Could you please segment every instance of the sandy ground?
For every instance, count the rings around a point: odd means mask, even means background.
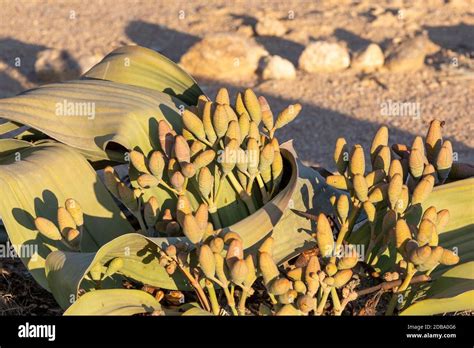
[[[297,101],[303,104],[303,115],[280,134],[280,140],[294,139],[301,158],[311,164],[320,164],[332,170],[332,150],[337,136],[344,136],[351,144],[360,143],[366,146],[380,124],[390,124],[392,141],[411,143],[414,135],[424,135],[429,121],[435,117],[446,120],[445,135],[452,140],[460,161],[474,162],[472,116],[474,105],[474,1],[356,1],[210,1],[206,0],[186,1],[125,1],[121,0],[69,1],[16,1],[0,0],[0,97],[10,96],[37,85],[34,72],[34,63],[39,52],[49,47],[67,50],[75,64],[85,69],[115,48],[124,44],[140,44],[159,51],[176,61],[196,42],[207,35],[218,32],[234,32],[242,25],[253,25],[264,16],[281,19],[289,30],[283,37],[255,37],[272,54],[277,54],[297,64],[298,56],[310,41],[325,38],[336,39],[354,52],[368,42],[378,43],[384,50],[394,40],[400,40],[423,30],[438,48],[438,52],[427,57],[425,67],[415,73],[397,74],[383,70],[372,75],[362,75],[350,69],[343,72],[311,75],[298,70],[296,79],[291,81],[277,80],[263,82],[257,78],[244,83],[231,85],[218,81],[198,81],[206,92],[212,96],[219,87],[226,86],[233,91],[250,86],[268,98],[274,110],[280,110],[288,104]],[[419,118],[381,115],[381,104],[390,100],[397,102],[410,102],[419,103],[421,114]],[[15,57],[22,57],[21,67],[15,66]]]

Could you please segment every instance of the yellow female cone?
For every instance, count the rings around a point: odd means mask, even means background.
[[[224,149],[222,153],[219,158],[222,170],[224,174],[230,173],[234,168],[236,166],[237,160],[237,153],[238,145],[236,140],[232,139],[227,145]]]
[[[249,131],[248,138],[253,138],[257,140],[257,142],[260,142],[260,134],[257,123],[253,122],[255,121],[250,121],[249,126]]]
[[[347,195],[341,194],[337,200],[337,204],[336,209],[338,215],[341,222],[342,224],[346,221],[349,211],[349,199]]]
[[[115,172],[114,168],[110,166],[108,166],[104,168],[104,183],[107,188],[115,197],[119,197],[117,186],[117,185],[120,181],[116,175]]]
[[[280,308],[276,314],[276,316],[294,316],[301,315],[301,314],[297,308],[291,304],[286,304]]]
[[[403,183],[403,179],[401,175],[397,174],[395,174],[390,180],[388,188],[388,197],[390,204],[391,209],[395,210],[397,206],[402,190]]]
[[[196,211],[195,216],[196,219],[201,229],[206,229],[208,224],[208,216],[209,214],[207,205],[203,203],[201,203]]]
[[[158,219],[160,208],[159,202],[155,196],[151,196],[145,204],[144,207],[144,219],[146,224],[149,228],[155,225]]]
[[[426,245],[425,246],[419,247],[412,250],[409,254],[409,260],[415,265],[420,265],[426,262],[430,256],[431,254],[431,250],[430,246]]]
[[[412,144],[411,149],[416,148],[420,150],[424,163],[427,163],[425,151],[425,148],[423,140],[421,136],[416,136]]]
[[[269,168],[273,162],[275,152],[273,147],[272,144],[268,143],[263,148],[260,154],[259,167],[259,168],[262,172],[263,169]]]
[[[193,177],[196,173],[196,168],[193,163],[182,162],[181,165],[181,172],[185,178],[189,178]]]
[[[424,169],[424,161],[423,154],[422,150],[421,150],[417,148],[412,148],[412,149],[409,156],[409,167],[411,175],[415,178],[419,178],[422,174]]]
[[[174,143],[174,132],[169,125],[165,120],[160,120],[158,124],[159,141],[160,143],[161,148],[164,154],[170,159],[171,155]]]
[[[359,145],[355,145],[350,156],[349,163],[349,168],[351,175],[355,175],[357,174],[364,175],[365,171],[365,158],[363,148]]]
[[[389,134],[387,126],[383,126],[378,129],[378,130],[373,139],[370,151],[371,161],[373,164],[377,154],[381,148],[388,145]]]
[[[262,116],[260,104],[254,92],[250,89],[246,89],[244,93],[243,99],[245,106],[245,107],[249,114],[251,119],[258,125],[261,122]]]
[[[189,110],[185,109],[182,115],[182,120],[185,128],[193,134],[197,139],[205,141],[206,139],[206,135],[203,123],[199,117]]]
[[[459,256],[452,251],[447,249],[443,249],[443,252],[439,261],[441,264],[446,265],[453,265],[458,263],[460,259]]]
[[[348,156],[347,144],[345,139],[343,138],[338,138],[336,142],[336,143],[333,157],[338,171],[342,176],[345,172],[347,167],[349,155]]]
[[[137,179],[137,181],[140,187],[145,188],[155,187],[158,186],[159,182],[159,180],[154,176],[150,174],[141,174]]]
[[[220,104],[225,104],[229,105],[230,103],[230,98],[228,92],[226,88],[220,88],[216,96],[216,102]]]
[[[179,192],[181,192],[184,186],[185,178],[185,177],[181,172],[177,171],[171,175],[170,180],[171,186]]]
[[[307,288],[304,282],[300,280],[295,280],[293,284],[293,289],[299,293],[304,294],[307,292]]]
[[[423,178],[422,179],[415,188],[413,193],[412,196],[412,203],[413,205],[418,204],[420,204],[425,201],[431,192],[434,186],[434,178],[431,176],[427,176]]]
[[[262,120],[265,127],[268,131],[272,130],[274,126],[274,121],[273,114],[269,105],[265,97],[261,96],[258,99],[261,108]]]
[[[393,161],[392,159],[389,169],[388,175],[391,179],[395,174],[399,174],[403,177],[404,177],[404,173],[402,165],[400,161],[401,160],[395,159]]]
[[[427,219],[423,219],[420,224],[418,230],[417,237],[417,241],[421,247],[422,246],[423,246],[430,243],[431,242],[433,233],[436,234],[435,225],[431,221]]]
[[[203,125],[206,135],[207,138],[212,145],[217,140],[217,136],[213,126],[212,117],[213,114],[212,109],[212,102],[209,101],[205,103],[203,110],[202,119]]]
[[[67,232],[71,229],[75,229],[77,228],[76,223],[71,215],[65,208],[59,206],[58,211],[58,218],[59,230],[63,236],[67,236]]]
[[[374,163],[373,168],[376,169],[380,169],[387,173],[389,172],[390,163],[391,159],[391,152],[390,147],[386,146],[382,146],[384,147],[381,147],[376,156],[374,160]]]
[[[435,207],[433,206],[431,206],[425,210],[423,214],[422,219],[426,219],[431,221],[432,223],[436,224],[437,222],[437,212]]]
[[[367,217],[367,218],[369,222],[374,222],[375,218],[376,210],[375,206],[369,201],[368,200],[363,203],[364,212],[365,210]]]
[[[410,229],[407,223],[404,219],[399,219],[396,224],[395,231],[395,241],[396,247],[400,250],[404,249],[405,243],[412,238]]]
[[[224,248],[224,243],[223,239],[219,237],[215,237],[210,241],[209,245],[213,253],[221,253]]]
[[[436,224],[437,230],[439,233],[444,231],[449,221],[450,215],[449,211],[445,209],[444,209],[440,211],[439,211],[436,216]]]
[[[227,144],[231,139],[235,139],[240,146],[241,142],[241,135],[239,125],[237,120],[233,120],[229,122],[225,137]]]
[[[65,201],[65,207],[73,219],[76,225],[81,227],[84,223],[83,215],[83,211],[80,205],[75,199],[70,198]]]
[[[183,227],[182,225],[183,232],[188,239],[194,244],[196,244],[200,242],[205,231],[200,228],[198,223],[194,216],[191,214],[187,214],[184,216],[183,223]]]
[[[444,124],[444,121],[436,120],[431,121],[429,129],[425,140],[427,156],[430,163],[434,163],[435,162],[442,145],[442,128]]]
[[[135,150],[133,150],[129,152],[130,161],[135,169],[142,173],[149,173],[147,166],[146,159],[146,158],[143,153],[140,152]]]
[[[249,138],[247,144],[248,169],[249,174],[251,175],[255,175],[257,173],[259,165],[260,156],[259,147],[257,141],[253,138]]]
[[[212,150],[206,150],[197,155],[193,162],[194,165],[197,170],[202,169],[200,168],[207,167],[214,160],[216,153]]]
[[[198,116],[202,117],[204,108],[206,103],[209,101],[208,97],[203,94],[198,97],[197,108]]]
[[[216,265],[214,255],[211,249],[208,245],[204,244],[200,246],[198,256],[200,267],[204,274],[208,279],[213,279],[215,275],[216,271]]]
[[[331,175],[326,178],[326,180],[327,184],[338,189],[344,190],[348,190],[352,189],[352,184],[345,176],[341,175]]]
[[[230,242],[226,255],[226,264],[227,264],[229,268],[238,260],[242,260],[243,258],[243,244],[241,240],[239,239],[234,239]]]
[[[452,166],[453,162],[453,151],[451,143],[449,140],[446,140],[439,151],[438,155],[436,159],[436,168],[441,182],[444,182],[448,176]]]
[[[338,272],[334,275],[334,282],[333,286],[337,288],[339,288],[345,285],[351,278],[353,274],[353,273],[351,269],[346,269]]]
[[[185,162],[188,163],[190,162],[190,149],[188,144],[186,140],[183,136],[179,135],[175,137],[174,152],[174,154],[179,163]]]
[[[214,177],[211,173],[209,169],[207,167],[203,167],[200,171],[198,177],[198,184],[199,190],[201,194],[204,198],[208,198],[212,189],[214,182]]]
[[[245,114],[241,114],[238,121],[239,123],[239,127],[241,134],[241,139],[244,140],[249,134],[250,125],[250,121],[249,116]]]
[[[327,275],[332,276],[338,271],[337,266],[333,263],[328,263],[325,268],[325,273],[326,271]]]
[[[300,112],[302,108],[301,104],[297,103],[298,104],[290,105],[281,112],[278,115],[275,124],[275,128],[278,129],[283,127],[294,120],[298,115]]]
[[[353,178],[353,183],[354,189],[357,199],[361,201],[361,202],[365,202],[368,198],[368,188],[367,184],[363,175],[359,174],[355,174]]]
[[[34,221],[36,229],[40,232],[39,233],[48,238],[52,240],[61,240],[62,236],[59,230],[54,223],[47,219],[42,217],[37,217]]]
[[[438,246],[431,248],[431,253],[430,255],[425,262],[417,267],[418,270],[422,272],[431,270],[439,264],[444,250],[442,247]]]
[[[304,295],[297,298],[297,306],[300,311],[306,314],[315,309],[316,307],[316,299],[312,297],[309,295]]]
[[[158,180],[159,181],[161,181],[163,174],[163,173],[165,166],[165,162],[163,154],[159,151],[153,151],[149,159],[148,164],[150,171]]]
[[[245,280],[247,276],[249,271],[246,263],[245,260],[236,260],[238,261],[234,262],[230,268],[232,281],[236,284],[242,284],[244,280]]]
[[[244,103],[241,92],[240,94],[239,92],[236,97],[236,101],[235,105],[236,111],[239,116],[245,115],[250,121],[250,116],[244,104]]]
[[[216,105],[214,113],[212,118],[212,122],[214,130],[218,138],[222,138],[225,134],[227,130],[229,121],[227,114],[223,105]]]
[[[396,204],[395,211],[400,214],[404,212],[408,206],[409,202],[409,190],[407,185],[403,185],[402,188],[402,190],[399,198]]]
[[[332,254],[334,247],[334,239],[331,227],[329,221],[323,213],[319,213],[317,221],[317,232],[316,236],[319,249],[320,253],[322,257],[328,257]]]
[[[261,252],[260,254],[259,252],[259,267],[260,271],[262,274],[264,282],[264,284],[268,287],[271,281],[279,276],[279,272],[277,267],[272,257],[269,253],[265,252]]]
[[[371,172],[365,177],[367,184],[368,187],[370,188],[383,181],[383,180],[386,176],[384,170],[378,169]]]
[[[284,278],[277,278],[271,282],[270,289],[270,293],[276,296],[282,295],[288,292],[289,291],[291,287],[291,283],[288,279]]]

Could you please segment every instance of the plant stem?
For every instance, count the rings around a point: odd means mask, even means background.
[[[249,293],[248,292],[248,291],[245,287],[244,289],[243,287],[242,292],[239,302],[238,309],[240,315],[245,315],[246,311],[245,309],[246,301],[247,298]]]
[[[238,313],[235,307],[235,301],[233,297],[231,295],[227,286],[224,286],[223,289],[225,296],[226,296],[227,302],[234,316],[238,316]]]
[[[413,277],[416,272],[416,268],[414,266],[411,262],[408,262],[407,270],[407,274],[405,278],[400,286],[397,290],[398,291],[394,292],[387,308],[385,315],[392,315],[397,303],[398,294],[406,290],[410,284]]]
[[[335,311],[337,312],[341,310],[341,304],[335,287],[331,287],[331,295]]]
[[[332,290],[328,287],[329,288],[324,289],[322,298],[316,310],[315,315],[320,315],[322,314],[327,301],[329,295],[331,291]]]
[[[212,282],[208,279],[205,280],[206,287],[209,293],[209,297],[212,309],[213,314],[215,315],[219,315],[220,308],[218,302],[214,286]]]

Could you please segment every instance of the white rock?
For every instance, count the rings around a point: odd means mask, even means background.
[[[46,50],[39,52],[34,67],[37,79],[42,82],[52,82],[63,81],[73,79],[80,75],[80,67],[69,55],[66,51],[54,49],[46,49]]]
[[[361,51],[355,54],[354,58],[352,60],[351,65],[354,69],[361,70],[367,72],[373,71],[383,66],[384,62],[384,55],[382,49],[376,44],[372,43]]]
[[[332,43],[324,41],[318,41],[308,45],[299,58],[299,67],[303,70],[310,73],[319,72],[330,72],[344,70],[350,65],[350,57],[346,48],[336,43]]]
[[[279,56],[275,55],[275,56],[268,57],[265,61],[265,66],[262,72],[262,78],[265,80],[276,79],[274,80],[285,79],[294,79],[296,75],[296,71],[294,65],[290,61]]]
[[[287,30],[283,23],[276,19],[266,18],[261,19],[263,20],[259,20],[257,24],[255,29],[256,33],[260,36],[283,36],[287,31]]]
[[[254,77],[255,72],[258,68],[260,59],[269,53],[252,39],[233,33],[222,33],[206,37],[202,40],[191,47],[182,57],[180,63],[186,71],[195,76],[210,79],[219,79],[229,81],[235,81],[246,80]]]

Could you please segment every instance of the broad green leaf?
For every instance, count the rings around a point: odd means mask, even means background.
[[[212,316],[213,314],[201,308],[197,307],[192,307],[183,313],[182,316]]]
[[[445,248],[455,250],[460,257],[460,263],[463,263],[474,260],[474,207],[472,203],[474,188],[474,178],[470,178],[435,187],[425,203],[424,201],[422,208],[417,210],[410,218],[415,224],[419,221],[424,210],[431,206],[435,206],[437,210],[447,209],[450,213],[450,218],[448,223],[444,230],[440,232],[439,244]],[[367,224],[364,224],[350,236],[349,241],[355,244],[364,244],[367,246],[370,232]],[[381,262],[378,262],[375,266],[381,273],[385,272],[394,263],[386,262],[386,258],[381,257]],[[445,271],[450,266],[440,266],[431,274],[435,278]]]
[[[176,97],[190,105],[195,105],[199,96],[203,93],[193,78],[179,66],[164,56],[150,49],[139,46],[124,46],[113,51],[109,54],[100,62],[83,75],[86,78],[92,78],[112,81],[136,86],[145,87],[169,94]]]
[[[20,153],[19,150],[32,146],[32,144],[28,142],[16,139],[0,139],[0,159],[13,153]]]
[[[86,253],[59,251],[51,253],[46,260],[46,276],[51,290],[56,300],[62,308],[67,308],[71,303],[71,299],[76,297],[80,288],[89,289],[94,285],[85,278],[91,267],[98,263],[102,265],[104,273],[106,264],[114,258],[121,257],[124,261],[124,267],[118,272],[122,276],[146,284],[166,289],[192,290],[182,274],[178,270],[170,277],[159,263],[157,246],[164,248],[170,244],[174,244],[180,241],[186,242],[186,238],[149,238],[137,233],[131,233],[119,237],[106,244],[95,253]],[[110,287],[121,287],[121,281],[109,281],[109,284],[102,284],[103,288]]]
[[[142,313],[151,313],[155,311],[161,311],[161,305],[153,296],[146,292],[138,290],[116,289],[109,289],[105,290],[98,290],[89,292],[83,295],[68,308],[64,314],[69,316],[74,315],[132,315]]]
[[[474,310],[474,261],[455,266],[448,270],[432,283],[429,288],[424,299],[413,304],[400,313],[403,315],[430,315],[467,310]]]
[[[118,145],[128,150],[138,147],[147,153],[153,148],[158,147],[157,122],[165,118],[178,132],[181,128],[181,119],[178,108],[185,104],[178,99],[157,91],[145,88],[100,80],[79,80],[45,85],[11,98],[0,99],[0,117],[23,124],[27,125],[61,142],[79,150],[92,160],[113,159],[124,163],[123,151],[116,151],[113,145]]]
[[[18,151],[0,159],[0,214],[11,241],[22,260],[37,281],[48,290],[44,271],[45,259],[51,251],[67,248],[62,242],[49,240],[38,233],[33,222],[34,218],[41,216],[56,222],[58,206],[62,206],[67,198],[75,198],[83,208],[85,225],[81,246],[82,251],[97,251],[100,246],[125,233],[133,231],[132,227],[117,206],[85,158],[69,147],[55,143],[45,143],[37,146],[23,147],[25,143],[20,143]],[[0,140],[0,149],[5,142],[11,144],[11,140]]]

